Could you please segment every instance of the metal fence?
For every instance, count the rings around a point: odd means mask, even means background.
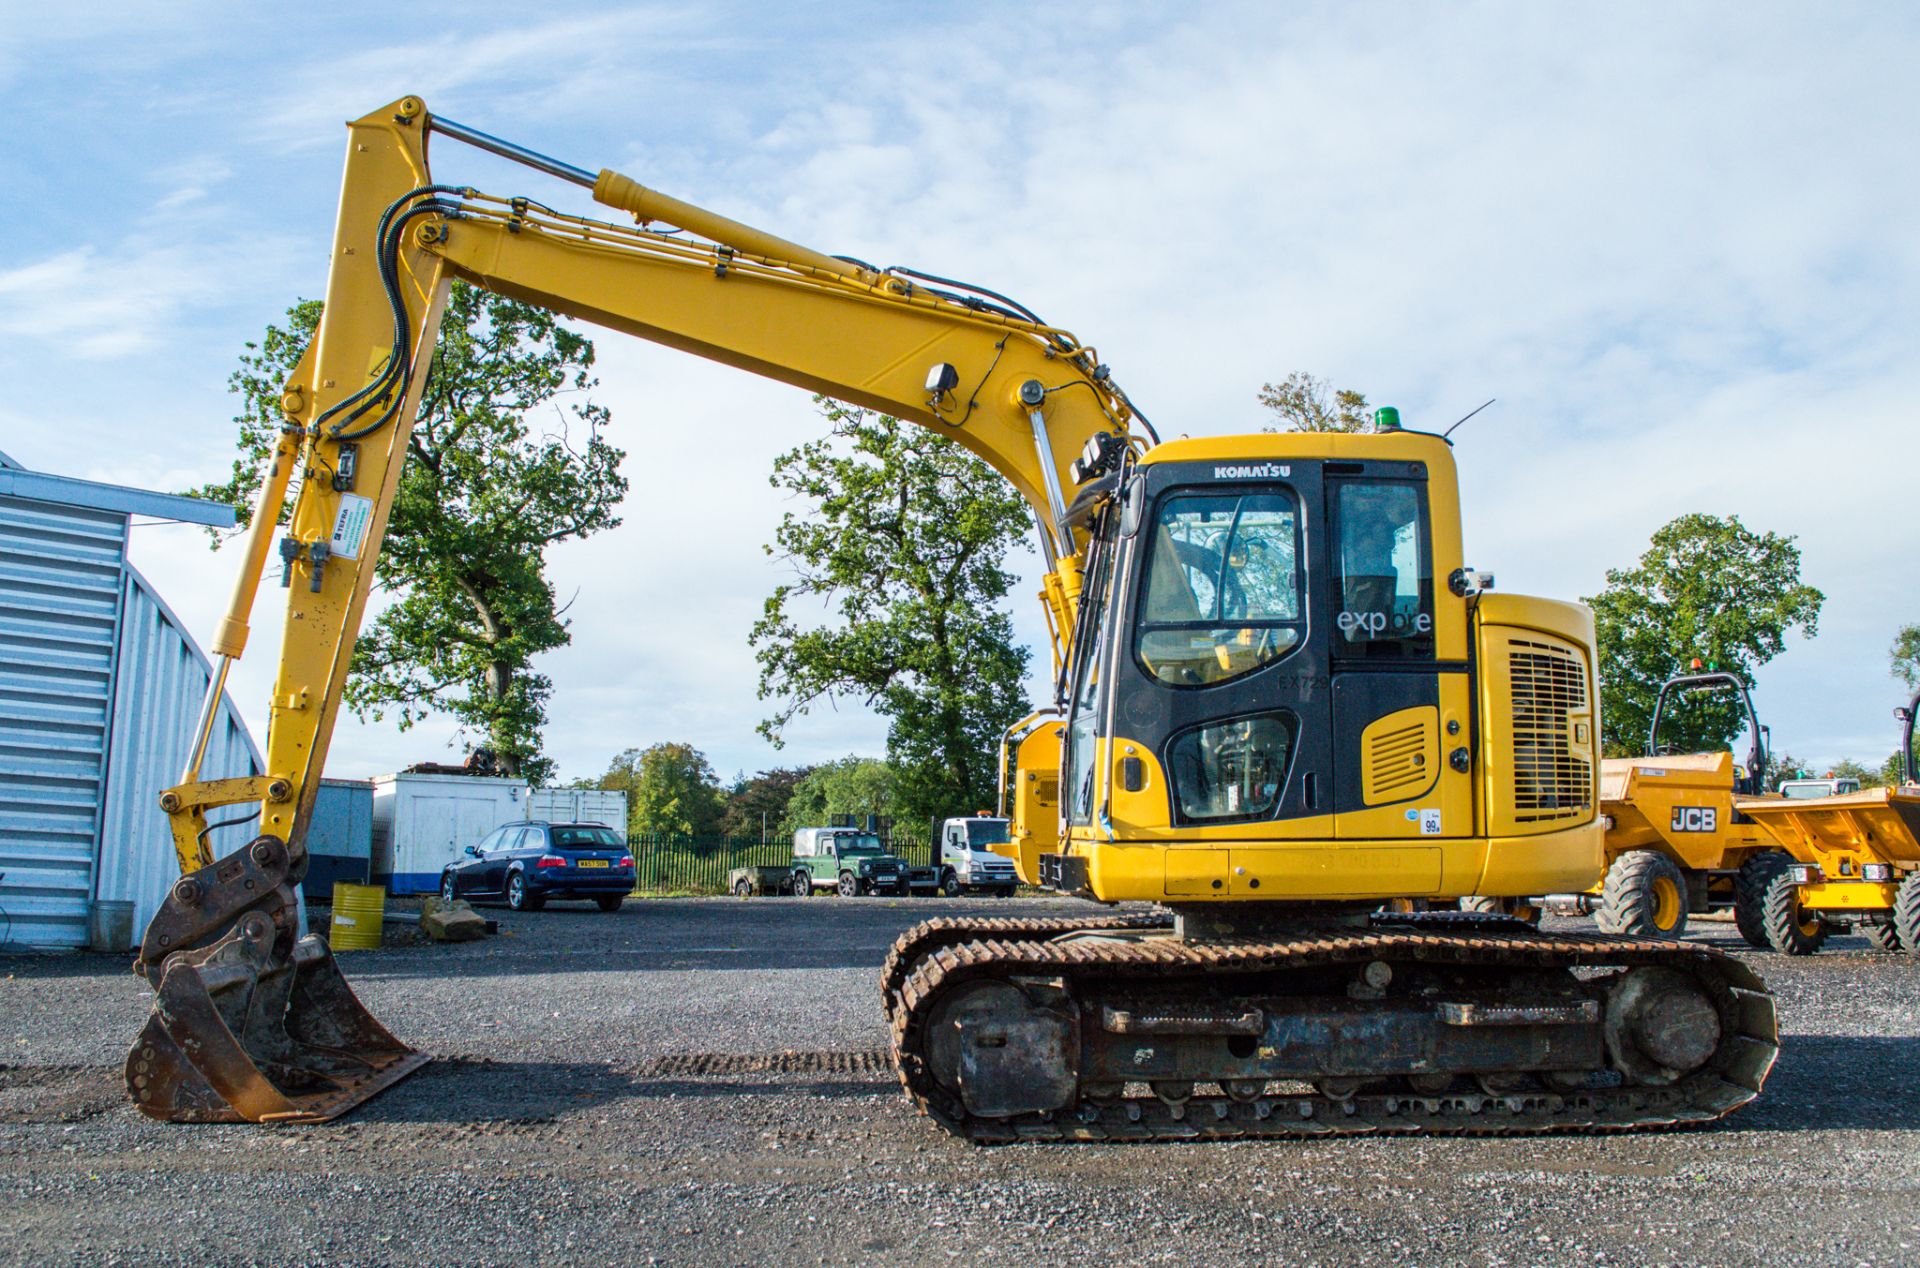
[[[635,860],[636,892],[725,894],[729,872],[738,867],[787,867],[792,861],[792,843],[785,840],[764,842],[751,838],[695,837],[642,834],[629,837],[629,849]],[[911,866],[929,866],[931,849],[924,843],[897,842],[889,848]]]

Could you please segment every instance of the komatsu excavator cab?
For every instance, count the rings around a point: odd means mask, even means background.
[[[1104,509],[1088,514],[1090,540],[1077,624],[1054,725],[1036,728],[1019,746],[1013,847],[1036,880],[1070,893],[1181,904],[1335,902],[1523,891],[1523,878],[1590,879],[1598,866],[1590,615],[1572,605],[1490,594],[1491,579],[1463,565],[1454,463],[1441,437],[1392,429],[1365,435],[1266,435],[1168,442],[1130,463]]]

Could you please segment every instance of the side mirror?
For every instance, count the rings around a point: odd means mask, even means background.
[[[1137,535],[1143,519],[1146,502],[1144,480],[1137,476],[1128,482],[1121,494],[1120,532],[1123,537],[1131,538]]]
[[[466,856],[474,858],[482,857],[482,853],[477,846],[470,845],[463,851]]]

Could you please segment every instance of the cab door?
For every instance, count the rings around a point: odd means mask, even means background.
[[[1114,806],[1137,806],[1157,822],[1132,822],[1116,809],[1114,827],[1161,834],[1166,828],[1213,828],[1243,840],[1311,839],[1328,835],[1333,796],[1327,627],[1321,616],[1324,584],[1313,565],[1322,533],[1323,491],[1318,460],[1288,462],[1155,464],[1144,469],[1148,505],[1126,550],[1108,662],[1117,691],[1101,693],[1096,709],[1113,702],[1112,734],[1120,748]],[[1128,799],[1124,766],[1129,744],[1152,756],[1165,776],[1155,796]],[[1193,859],[1199,883],[1210,893],[1218,859]],[[1168,892],[1185,892],[1180,859],[1168,859]]]
[[[1334,837],[1351,840],[1458,837],[1473,832],[1470,775],[1458,758],[1470,751],[1471,692],[1468,664],[1438,660],[1431,514],[1424,465],[1402,462],[1326,463],[1327,576],[1330,583]]]

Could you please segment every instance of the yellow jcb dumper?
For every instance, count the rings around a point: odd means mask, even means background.
[[[1882,951],[1920,951],[1920,785],[1912,748],[1915,713],[1920,709],[1920,693],[1895,714],[1902,720],[1902,776],[1898,785],[1817,798],[1739,798],[1738,810],[1757,821],[1792,856],[1768,859],[1769,874],[1760,898],[1760,922],[1768,943],[1782,953],[1804,955],[1818,950],[1830,933],[1857,929]]]
[[[1756,948],[1768,945],[1760,917],[1763,893],[1785,859],[1773,837],[1737,805],[1737,798],[1764,793],[1768,757],[1766,729],[1761,726],[1745,684],[1731,672],[1713,671],[1677,676],[1663,685],[1656,701],[1645,757],[1602,760],[1600,794],[1606,868],[1602,883],[1583,894],[1553,897],[1550,906],[1590,913],[1605,932],[1679,937],[1685,933],[1688,916],[1732,906],[1741,935]],[[1661,722],[1682,692],[1732,691],[1743,706],[1751,741],[1745,764],[1736,764],[1732,752],[1676,753],[1661,741]]]

